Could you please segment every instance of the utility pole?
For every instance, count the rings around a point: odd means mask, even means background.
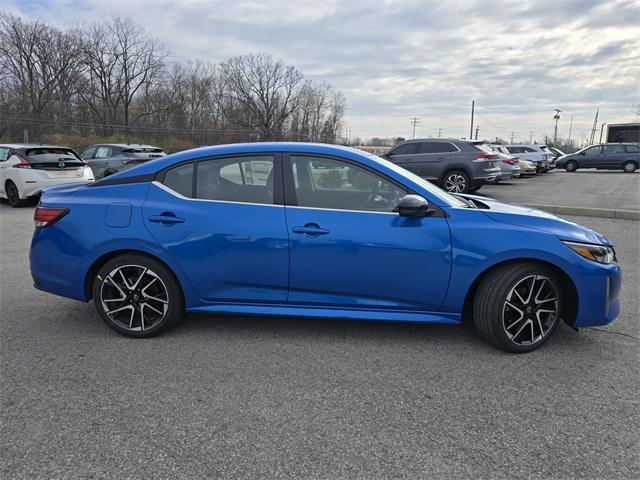
[[[472,139],[473,137],[473,130],[474,118],[475,104],[475,100],[472,100],[471,117],[470,134],[469,138]]]
[[[599,107],[598,107],[596,112],[592,129],[591,134],[589,145],[593,145],[594,140],[595,138],[595,134],[597,127],[598,118],[599,112]]]
[[[573,115],[571,115],[570,124],[569,132],[568,137],[567,143],[570,143],[572,131]]]
[[[441,138],[442,130],[442,128],[438,128],[438,138]]]
[[[480,127],[481,126],[476,126],[475,133],[475,140],[478,140],[478,134]]]
[[[513,144],[514,140],[514,136],[516,132],[511,131],[513,132],[511,132],[510,140],[510,144]]]
[[[530,133],[530,144],[533,144],[533,130],[531,130]]]
[[[604,127],[606,124],[606,122],[603,122],[601,126],[601,129],[599,143],[602,143],[603,131]]]
[[[411,117],[410,122],[413,126],[412,138],[415,138],[415,133],[416,125],[420,123],[420,117],[414,116],[415,117]]]
[[[561,112],[562,111],[558,109],[554,109],[556,113],[553,118],[554,118],[555,122],[554,133],[554,145],[558,144],[557,143],[557,135],[558,125],[558,121],[560,118],[559,112],[560,114]]]

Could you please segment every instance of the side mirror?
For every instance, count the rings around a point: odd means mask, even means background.
[[[404,195],[399,201],[397,208],[398,214],[405,217],[422,217],[430,215],[434,212],[429,205],[428,201],[423,197],[416,195]]]

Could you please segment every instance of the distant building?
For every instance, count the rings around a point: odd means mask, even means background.
[[[621,123],[619,124],[609,124],[607,127],[607,135],[606,139],[608,143],[633,142],[640,143],[640,123]]]

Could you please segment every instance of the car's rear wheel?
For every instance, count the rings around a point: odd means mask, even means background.
[[[15,208],[23,206],[26,202],[20,198],[19,191],[15,183],[11,180],[7,180],[5,187],[5,191],[7,198],[8,202],[11,206]]]
[[[470,181],[468,175],[462,170],[453,170],[446,173],[443,178],[441,185],[444,190],[451,193],[468,193],[470,188]]]
[[[142,255],[125,254],[112,259],[100,268],[93,282],[93,299],[99,314],[110,327],[122,334],[134,337],[151,337],[174,326],[183,315],[184,303],[181,289],[173,273],[161,263],[149,257]]]
[[[628,161],[623,164],[623,168],[624,172],[629,173],[633,173],[638,167],[637,163],[634,161]]]
[[[550,337],[557,327],[562,314],[562,285],[556,274],[546,266],[535,262],[523,262],[504,265],[493,270],[481,281],[474,299],[473,310],[474,322],[479,333],[490,342],[502,350],[517,353],[529,352],[538,348]]]
[[[578,164],[574,161],[568,161],[565,165],[565,170],[568,172],[575,172],[578,168]]]

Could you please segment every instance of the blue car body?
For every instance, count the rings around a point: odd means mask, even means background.
[[[484,197],[475,197],[483,208],[451,203],[442,191],[387,161],[350,148],[307,143],[258,143],[205,147],[171,155],[116,174],[92,185],[81,184],[53,187],[42,193],[41,207],[64,207],[70,212],[57,223],[34,231],[30,257],[35,288],[80,301],[91,300],[91,283],[99,265],[121,252],[140,252],[156,258],[169,267],[181,285],[186,311],[201,312],[304,316],[455,324],[461,322],[464,307],[482,275],[493,267],[515,260],[532,259],[548,264],[565,279],[573,295],[564,320],[576,327],[603,325],[615,319],[619,311],[620,268],[616,263],[602,264],[585,259],[563,244],[562,240],[611,246],[609,239],[589,229],[544,212],[500,203]],[[158,173],[180,162],[266,152],[284,160],[292,153],[345,159],[381,174],[427,200],[438,214],[424,217],[402,217],[392,212],[369,212],[301,207],[292,205],[210,201],[184,197],[157,181]],[[301,229],[318,227],[324,234],[302,234]],[[176,217],[175,223],[162,223],[167,211]],[[277,190],[284,181],[281,169],[274,180]]]

